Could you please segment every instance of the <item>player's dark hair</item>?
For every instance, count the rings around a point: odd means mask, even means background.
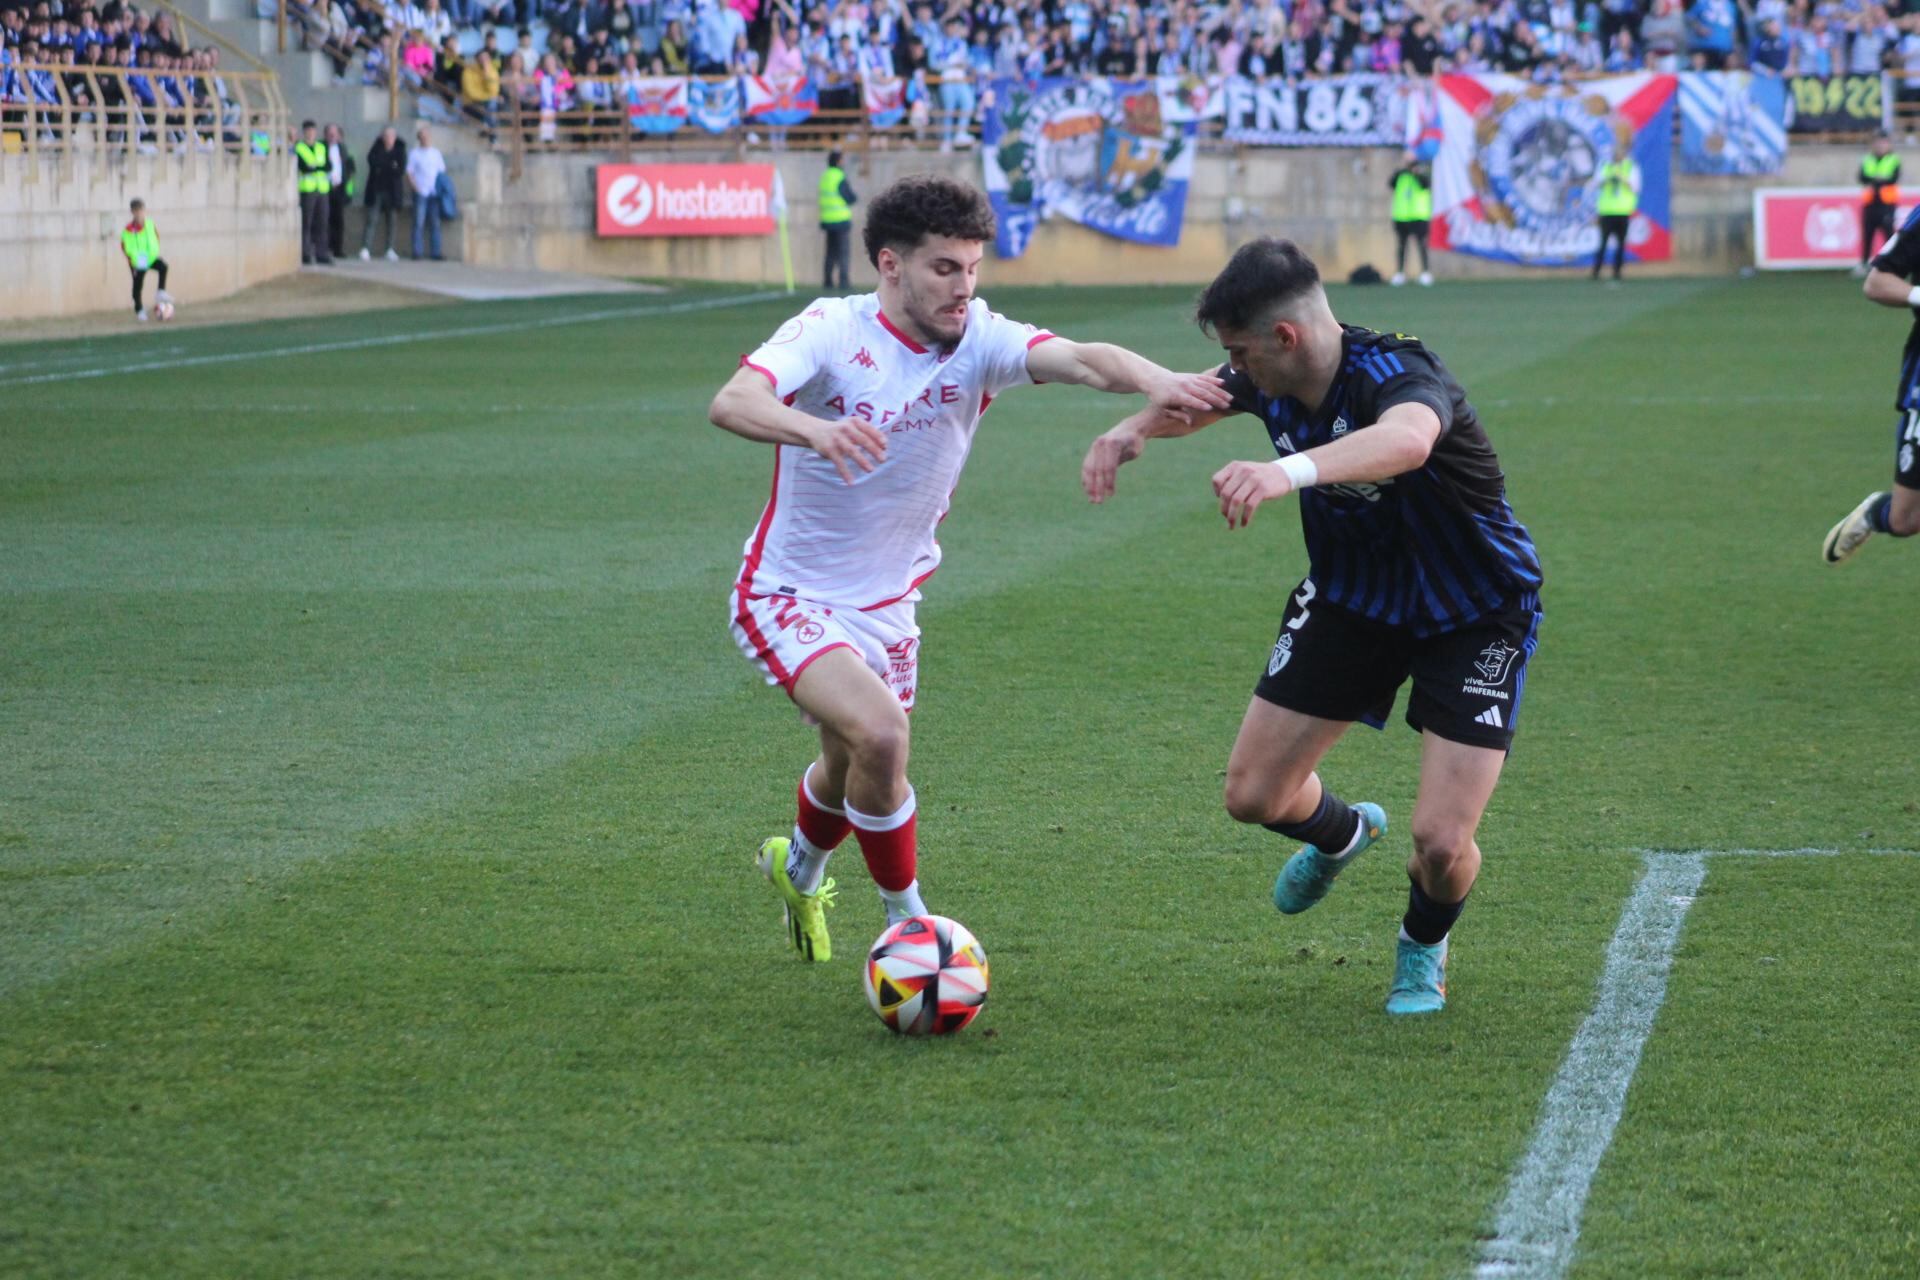
[[[144,200],[139,198],[133,198],[130,203],[130,211],[138,211],[144,209]]]
[[[880,249],[889,247],[902,254],[909,253],[930,235],[983,242],[995,239],[996,219],[985,195],[971,185],[940,175],[916,174],[899,179],[871,202],[864,227],[863,240],[870,262],[877,267]]]
[[[1222,328],[1247,330],[1275,309],[1296,300],[1320,286],[1321,278],[1316,265],[1293,241],[1264,236],[1243,245],[1197,299],[1194,318],[1202,331],[1212,333]]]

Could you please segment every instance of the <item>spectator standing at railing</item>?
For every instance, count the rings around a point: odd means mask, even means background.
[[[693,73],[700,75],[725,75],[728,62],[737,40],[747,35],[747,25],[741,14],[732,7],[717,0],[696,0],[692,55]]]
[[[667,22],[659,48],[658,54],[664,75],[686,75],[689,69],[687,41],[681,22],[676,18]]]
[[[957,17],[948,22],[946,34],[934,60],[941,77],[939,98],[943,114],[941,151],[950,152],[957,146],[972,146],[971,120],[977,104],[965,21]]]
[[[403,207],[403,185],[405,177],[407,152],[405,143],[399,139],[395,128],[390,125],[381,131],[367,153],[367,178],[364,227],[359,256],[363,261],[370,258],[376,223],[380,224],[385,245],[383,256],[390,261],[397,260],[394,224],[396,212]]]
[[[1835,73],[1836,62],[1836,37],[1829,29],[1827,15],[1816,12],[1810,17],[1807,26],[1796,33],[1789,62],[1788,74],[1827,78]]]
[[[1686,16],[1678,0],[1655,0],[1654,6],[1642,23],[1641,43],[1647,58],[1647,69],[1660,72],[1673,72],[1679,70],[1678,57],[1687,40]]]
[[[1889,64],[1899,33],[1892,25],[1884,8],[1875,4],[1857,16],[1847,55],[1848,73],[1868,76],[1877,75]]]
[[[1893,56],[1893,62],[1903,73],[1895,82],[1896,101],[1903,103],[1912,103],[1920,100],[1920,23],[1909,17],[1905,20],[1908,24]]]
[[[344,242],[346,215],[358,190],[356,161],[343,141],[343,132],[338,124],[330,123],[325,127],[324,134],[329,160],[330,205],[329,214],[329,240],[332,257],[345,257]]]
[[[858,55],[853,36],[848,35],[833,43],[830,37],[822,37],[832,46],[828,49],[824,71],[818,72],[819,102],[823,110],[854,111],[860,108],[860,93],[856,78]]]
[[[1790,51],[1788,43],[1782,34],[1780,21],[1776,18],[1767,18],[1759,24],[1759,30],[1749,50],[1748,61],[1753,70],[1764,73],[1783,74],[1788,66]]]
[[[302,122],[300,139],[294,146],[302,224],[302,265],[331,264],[329,228],[329,157],[326,144],[319,138],[318,127],[313,120]]]
[[[1688,33],[1688,51],[1690,55],[1704,55],[1706,70],[1725,70],[1728,57],[1734,48],[1739,15],[1732,0],[1695,0],[1686,13]]]
[[[431,142],[430,130],[423,125],[417,132],[417,143],[408,156],[406,164],[406,178],[414,200],[412,244],[412,256],[416,261],[422,257],[423,231],[432,261],[443,261],[441,238],[441,208],[436,196],[437,182],[447,172],[443,155]]]

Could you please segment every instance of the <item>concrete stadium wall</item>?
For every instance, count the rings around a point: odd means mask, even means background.
[[[143,198],[160,234],[162,254],[170,268],[169,289],[184,305],[221,297],[298,268],[298,212],[290,166],[281,158],[201,154],[141,156],[85,151],[32,158],[17,154],[0,157],[0,261],[8,264],[9,286],[0,289],[0,322],[131,308],[128,271],[118,240],[132,198]],[[147,298],[151,305],[155,284],[150,276]]]
[[[1169,249],[1135,245],[1064,222],[1044,224],[1021,259],[991,261],[991,280],[1006,284],[1205,283],[1237,245],[1260,234],[1289,235],[1308,249],[1331,279],[1366,261],[1390,274],[1394,245],[1388,215],[1388,180],[1399,159],[1392,149],[1268,149],[1198,156],[1181,243]],[[484,265],[635,277],[684,277],[766,283],[782,279],[776,238],[599,239],[594,236],[593,159],[566,155],[528,156],[520,179],[509,182],[505,157],[478,154],[469,173],[456,173],[469,212],[455,238],[462,257]],[[1636,269],[1639,274],[1704,275],[1731,273],[1751,264],[1751,192],[1756,186],[1853,185],[1861,147],[1800,147],[1791,152],[1785,172],[1764,180],[1675,176],[1673,262]],[[825,160],[819,154],[751,152],[745,160],[780,164],[790,202],[795,278],[804,286],[820,278],[822,257],[813,196]],[[878,151],[849,161],[851,181],[864,197],[909,171],[939,171],[977,182],[981,176],[978,155]],[[1439,254],[1434,269],[1442,277],[1511,278],[1565,273],[1518,268],[1459,255]],[[853,281],[869,288],[874,279],[855,238]],[[674,161],[740,159],[718,150],[707,157],[675,152]]]

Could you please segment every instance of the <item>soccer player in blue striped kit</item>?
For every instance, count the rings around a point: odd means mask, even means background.
[[[1434,1013],[1445,1005],[1448,938],[1481,866],[1476,833],[1509,751],[1540,618],[1541,567],[1533,542],[1506,501],[1504,475],[1465,393],[1443,364],[1415,338],[1343,325],[1334,317],[1313,262],[1289,240],[1261,239],[1243,246],[1199,299],[1195,319],[1218,338],[1230,360],[1219,372],[1235,401],[1228,410],[1178,417],[1147,409],[1096,439],[1083,465],[1083,485],[1095,503],[1112,496],[1117,467],[1138,456],[1149,438],[1185,435],[1234,412],[1261,418],[1279,460],[1229,463],[1213,476],[1213,486],[1229,528],[1244,528],[1264,502],[1298,494],[1311,571],[1293,592],[1229,758],[1224,802],[1232,817],[1304,843],[1277,876],[1273,900],[1282,913],[1296,914],[1318,903],[1344,868],[1386,832],[1387,816],[1375,803],[1347,804],[1315,772],[1324,755],[1356,720],[1382,729],[1402,683],[1413,679],[1406,719],[1422,736],[1420,779],[1411,822],[1410,886],[1386,1008],[1392,1014]]]
[[[1920,277],[1920,210],[1915,211],[1873,259],[1863,287],[1866,298],[1882,306],[1911,309],[1915,318],[1905,346],[1896,399],[1895,471],[1893,488],[1871,493],[1828,532],[1821,549],[1825,563],[1842,564],[1875,532],[1905,539],[1920,531],[1920,285],[1913,282]]]

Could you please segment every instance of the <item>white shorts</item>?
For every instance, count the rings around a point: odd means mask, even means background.
[[[852,649],[899,699],[904,709],[912,711],[915,699],[920,630],[915,621],[915,603],[910,599],[869,611],[835,607],[793,596],[747,596],[736,590],[729,598],[730,630],[741,651],[760,669],[768,683],[780,686],[791,696],[801,673],[818,657],[837,648]]]

